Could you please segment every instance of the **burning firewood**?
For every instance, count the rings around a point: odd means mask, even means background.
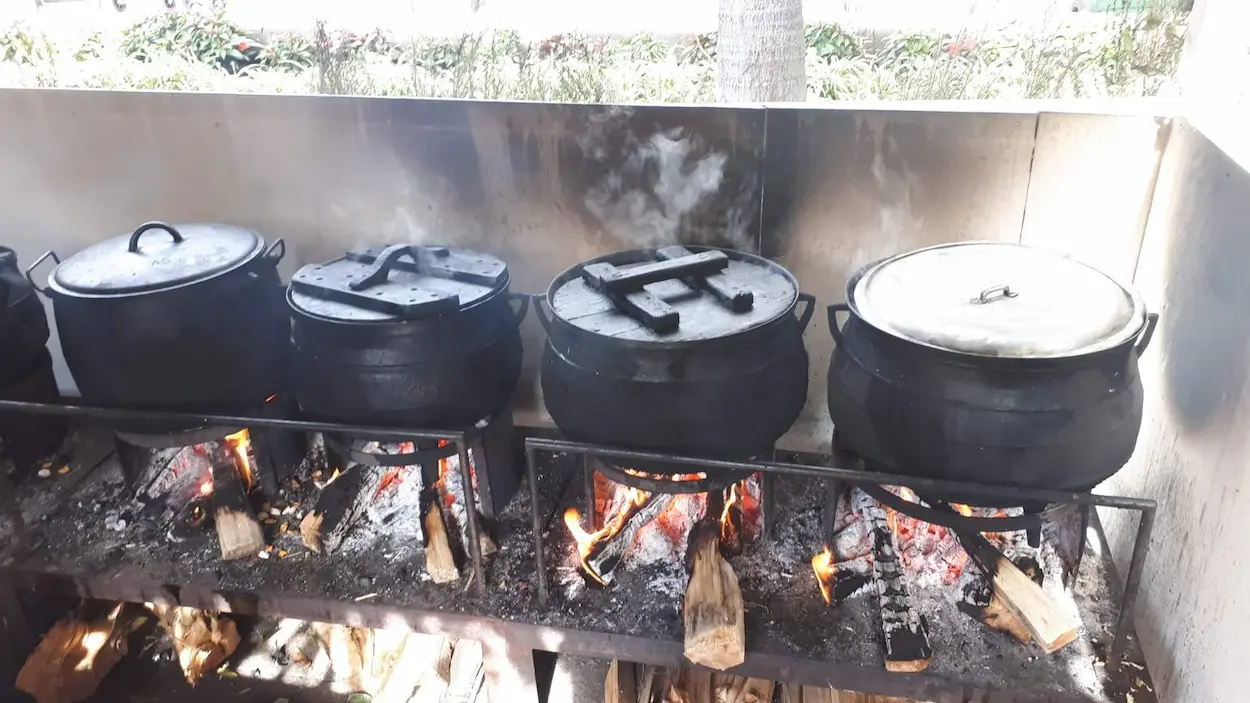
[[[15,687],[33,696],[37,703],[72,703],[89,698],[114,665],[124,657],[128,650],[127,637],[143,623],[135,611],[124,604],[116,604],[97,617],[86,615],[84,607],[56,623],[25,662],[17,677]]]
[[[266,547],[260,525],[248,501],[243,481],[244,477],[239,467],[235,450],[224,442],[217,445],[211,459],[212,493],[215,527],[223,560],[232,560],[256,555]]]
[[[234,621],[226,617],[193,608],[150,604],[149,608],[157,617],[161,625],[172,639],[177,659],[187,681],[194,686],[205,672],[215,671],[234,651],[241,640]]]
[[[689,661],[711,668],[722,670],[741,664],[745,657],[744,605],[736,574],[720,552],[720,523],[715,520],[704,520],[695,527],[690,549],[693,554],[693,565],[684,600],[683,614],[685,629],[684,654]]]
[[[906,575],[898,555],[893,532],[884,509],[874,500],[861,491],[855,490],[855,508],[872,525],[873,543],[873,578],[877,589],[885,652],[885,665],[888,671],[909,672],[923,671],[930,664],[933,654],[928,637],[929,628],[926,618],[916,610],[912,604]]]
[[[663,513],[674,502],[673,494],[653,494],[630,488],[628,492],[629,502],[623,509],[616,511],[602,528],[591,534],[581,529],[579,511],[571,508],[565,512],[565,523],[577,543],[583,568],[590,577],[603,586],[612,582],[612,573],[641,528]],[[719,540],[719,527],[716,535]]]
[[[339,547],[351,528],[365,513],[376,496],[386,472],[380,467],[355,465],[340,473],[322,487],[315,506],[301,522],[300,529],[305,545],[314,551],[327,554],[333,553]]]
[[[1066,612],[1032,579],[1000,552],[979,533],[957,531],[956,535],[971,559],[991,581],[994,593],[1000,600],[1002,605],[1024,626],[1045,652],[1052,653],[1076,640],[1080,625],[1079,619],[1075,614]]]
[[[459,575],[448,538],[441,509],[438,504],[431,504],[424,519],[426,537],[427,541],[425,551],[427,572],[435,583],[448,583],[458,580]]]
[[[823,600],[829,605],[838,605],[870,584],[870,579],[867,574],[846,570],[839,570],[836,565],[833,550],[826,544],[824,550],[812,557],[811,563]]]

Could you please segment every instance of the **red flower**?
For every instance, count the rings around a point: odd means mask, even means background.
[[[250,45],[246,42],[238,42],[237,48],[241,51],[247,51]]]

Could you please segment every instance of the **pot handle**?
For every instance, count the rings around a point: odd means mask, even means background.
[[[830,332],[834,340],[836,345],[840,346],[842,343],[842,331],[838,324],[837,317],[838,313],[844,313],[850,314],[850,308],[848,304],[844,303],[839,303],[828,306],[828,321]]]
[[[550,312],[544,312],[544,306],[547,306],[545,294],[534,294],[532,297],[534,311],[537,318],[543,327],[545,332],[549,333],[550,329],[551,319]]]
[[[797,297],[798,301],[806,304],[798,319],[800,333],[805,331],[813,315],[815,308],[815,298],[812,294],[799,293]]]
[[[1146,350],[1153,336],[1159,317],[1158,313],[1148,313],[1145,325],[1134,346],[1134,348],[1139,356]]]
[[[263,258],[270,262],[276,267],[286,254],[286,246],[283,238],[278,238],[264,251]]]
[[[25,271],[25,276],[30,283],[32,288],[45,295],[48,295],[48,287],[41,287],[36,284],[33,278],[33,271],[50,257],[58,266],[61,262],[60,258],[53,250],[49,250],[32,263]]]
[[[372,269],[363,277],[350,283],[349,288],[355,291],[363,290],[388,280],[390,272],[399,259],[406,256],[412,260],[415,264],[418,260],[417,255],[410,245],[399,244],[390,246],[383,250],[376,258]]]
[[[151,230],[160,229],[169,233],[174,243],[180,243],[185,240],[182,235],[173,227],[166,223],[158,221],[150,221],[139,226],[130,237],[127,250],[131,253],[137,253],[141,235]]]
[[[526,294],[518,293],[508,293],[509,302],[514,301],[519,302],[519,306],[514,312],[514,319],[513,326],[518,327],[524,319],[527,313],[529,304],[530,296]]]

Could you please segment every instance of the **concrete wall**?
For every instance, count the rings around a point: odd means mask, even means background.
[[[1133,462],[1103,486],[1103,491],[1153,498],[1161,503],[1139,609],[1138,628],[1161,701],[1228,703],[1250,700],[1250,680],[1245,675],[1241,650],[1250,616],[1250,557],[1246,554],[1243,525],[1250,516],[1250,300],[1250,150],[1234,157],[1189,123],[1179,123],[1167,150],[1137,269],[1136,283],[1152,308],[1162,313],[1155,337],[1140,366],[1147,391],[1144,427]],[[1109,514],[1105,524],[1122,565],[1135,523]]]
[[[33,90],[0,93],[0,238],[28,263],[49,247],[66,256],[99,239],[124,233],[145,220],[234,222],[289,241],[284,274],[305,263],[323,261],[359,244],[401,241],[458,243],[494,252],[510,262],[514,290],[541,293],[559,271],[598,254],[675,239],[731,246],[776,258],[795,272],[802,288],[824,305],[842,300],[845,280],[857,267],[884,256],[949,240],[988,239],[1052,245],[1130,277],[1166,124],[1151,116],[1066,114],[984,104],[856,107],[617,107],[364,98],[218,95]],[[788,448],[827,452],[830,428],[825,409],[825,375],[832,343],[823,314],[817,314],[805,337],[812,361],[808,408],[782,444]],[[680,170],[709,158],[724,163],[714,183],[692,184],[701,195],[692,206],[673,193],[660,193],[631,165],[639,160]],[[515,399],[522,423],[549,425],[534,375],[542,334],[533,317],[525,322],[526,372]],[[62,385],[73,383],[61,364]]]

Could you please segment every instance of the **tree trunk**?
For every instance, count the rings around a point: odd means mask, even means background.
[[[804,64],[805,51],[802,0],[720,0],[717,42],[718,66],[717,78],[719,99],[726,102],[805,101],[807,92]]]

